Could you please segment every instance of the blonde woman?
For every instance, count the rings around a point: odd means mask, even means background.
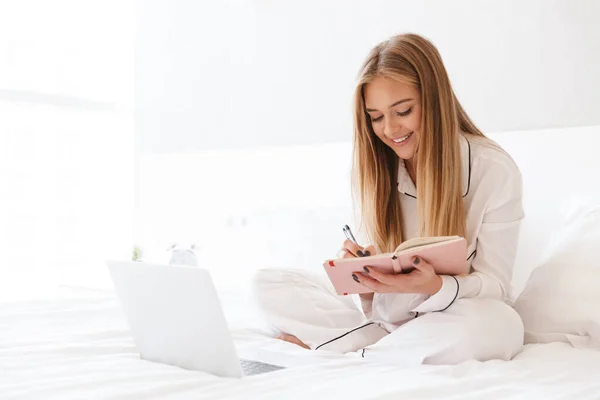
[[[350,241],[344,242],[338,257],[358,257],[366,253],[393,251],[402,241],[419,236],[459,235],[467,238],[471,273],[464,276],[439,276],[425,259],[414,258],[414,272],[391,276],[367,267],[364,272],[354,274],[353,278],[372,289],[373,293],[354,298],[335,294],[326,278],[295,270],[262,270],[255,276],[254,291],[259,306],[281,339],[309,349],[356,354],[361,357],[407,363],[453,364],[468,360],[511,359],[523,345],[523,325],[517,313],[507,303],[520,226],[523,216],[521,175],[515,163],[498,145],[486,138],[465,113],[453,91],[440,55],[432,43],[417,34],[397,35],[377,45],[370,53],[361,69],[354,100],[354,185],[365,234],[373,245],[362,247]]]

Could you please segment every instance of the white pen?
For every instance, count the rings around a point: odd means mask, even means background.
[[[345,233],[346,237],[354,243],[358,245],[358,244],[349,226],[347,225],[345,225],[343,229],[344,233]]]
[[[346,234],[347,239],[351,241],[357,245],[362,248],[357,242],[349,226],[345,225],[343,229],[345,236]],[[370,252],[369,251],[365,251],[364,253],[360,250],[356,253],[360,253],[356,255],[360,256],[358,257],[370,256]]]

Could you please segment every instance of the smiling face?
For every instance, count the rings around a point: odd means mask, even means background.
[[[374,133],[402,159],[411,161],[417,151],[420,137],[421,113],[421,99],[419,90],[415,87],[389,78],[378,76],[364,86],[364,99],[366,110],[369,116]]]

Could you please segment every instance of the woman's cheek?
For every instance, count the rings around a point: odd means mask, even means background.
[[[380,124],[375,124],[371,126],[373,126],[373,130],[377,137],[381,139],[382,140],[384,140],[384,136],[383,131],[378,125]]]

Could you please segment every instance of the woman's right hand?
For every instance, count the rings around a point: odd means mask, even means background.
[[[355,258],[359,257],[375,255],[376,251],[374,246],[370,245],[364,248],[355,243],[350,240],[345,240],[340,251],[338,254],[338,258]],[[359,294],[360,298],[364,300],[372,300],[374,295],[372,292],[370,293],[363,293]]]
[[[354,258],[375,255],[376,252],[374,246],[370,245],[364,248],[355,243],[350,240],[345,240],[338,254],[338,259],[347,258]]]

